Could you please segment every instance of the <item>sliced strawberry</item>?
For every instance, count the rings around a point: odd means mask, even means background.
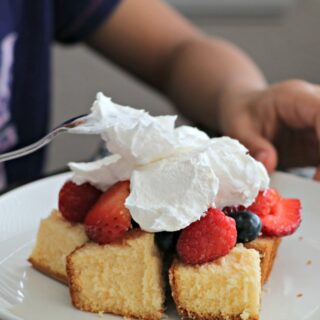
[[[281,199],[271,210],[270,214],[260,217],[262,222],[262,233],[267,236],[284,236],[292,234],[299,226],[301,222],[301,202],[297,199]]]
[[[260,191],[254,202],[247,210],[252,212],[256,214],[260,217],[262,217],[270,214],[271,210],[271,208],[275,206],[280,200],[281,199],[280,194],[274,189],[270,188],[265,191]]]
[[[99,199],[89,212],[84,222],[87,235],[91,240],[101,244],[106,244],[114,241],[121,237],[131,226],[131,218],[129,210],[125,206],[125,201],[130,192],[130,185],[129,180],[117,183],[108,189]]]
[[[59,193],[58,207],[61,213],[67,221],[76,222],[83,222],[85,216],[101,195],[101,191],[100,191],[89,183],[86,183],[79,185],[76,184],[71,181],[67,181],[62,187]]]
[[[225,255],[229,253],[231,249],[235,246],[237,238],[237,233],[235,220],[226,216],[221,210],[210,208],[204,217],[188,226],[187,228],[183,229],[178,239],[177,246],[177,253],[182,261],[189,264],[199,264],[206,263]]]
[[[265,196],[268,200],[270,206],[273,207],[279,203],[279,202],[282,198],[279,192],[276,190],[272,188],[270,188],[266,190]]]

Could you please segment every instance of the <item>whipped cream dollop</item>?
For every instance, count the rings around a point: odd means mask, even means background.
[[[195,221],[199,220],[209,207],[222,208],[226,206],[249,206],[254,200],[260,190],[265,190],[269,184],[269,178],[264,166],[249,155],[247,149],[236,140],[226,137],[210,139],[204,132],[190,126],[175,127],[176,116],[163,116],[153,117],[144,111],[118,105],[99,92],[97,98],[92,107],[88,123],[69,131],[76,133],[99,134],[106,143],[106,147],[113,154],[100,160],[86,163],[70,163],[69,167],[73,172],[73,181],[78,184],[89,182],[104,191],[117,181],[130,180],[130,187],[131,191],[125,203],[133,218],[143,230],[151,232],[172,231],[183,229]]]

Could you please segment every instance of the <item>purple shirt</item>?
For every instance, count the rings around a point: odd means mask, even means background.
[[[120,0],[34,0],[30,1],[20,0],[0,0],[0,153],[22,147],[31,143],[42,137],[48,129],[50,90],[50,75],[51,45],[54,40],[64,43],[73,43],[83,40],[101,24],[110,14]],[[29,156],[8,162],[0,166],[0,188],[9,183],[37,178],[41,173],[44,161],[45,151],[41,150]]]

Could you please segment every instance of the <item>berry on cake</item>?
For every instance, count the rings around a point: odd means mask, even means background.
[[[90,123],[73,129],[74,133],[89,134],[100,134],[111,154],[103,159],[87,163],[70,163],[69,167],[73,173],[71,180],[65,182],[60,191],[57,210],[41,222],[36,244],[29,260],[34,267],[48,275],[68,284],[73,305],[83,311],[108,313],[140,319],[161,319],[165,309],[165,288],[167,279],[179,315],[184,318],[221,320],[228,319],[257,320],[259,316],[261,288],[268,278],[282,237],[291,234],[299,227],[301,220],[301,205],[299,200],[282,198],[277,191],[269,187],[269,177],[263,165],[252,158],[245,147],[237,141],[227,137],[209,138],[204,132],[189,126],[175,127],[176,116],[164,116],[152,117],[145,111],[117,105],[99,92],[91,110]]]

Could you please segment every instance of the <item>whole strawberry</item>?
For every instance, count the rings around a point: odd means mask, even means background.
[[[227,216],[221,211],[215,208],[211,208],[207,211],[206,215],[183,230],[180,235],[177,244],[177,253],[182,261],[188,264],[202,264],[211,261],[228,254],[233,247],[235,246],[237,238],[237,233],[235,220]]]
[[[101,195],[101,191],[97,189],[89,183],[78,185],[71,181],[67,181],[60,190],[59,195],[58,206],[59,210],[64,217],[66,219],[71,222],[83,222],[85,216]]]
[[[131,218],[129,210],[125,206],[125,201],[130,192],[130,185],[129,181],[123,181],[117,183],[108,189],[99,199],[89,212],[84,222],[86,232],[90,240],[91,240],[100,244],[105,244],[110,243],[120,238],[131,226]]]

